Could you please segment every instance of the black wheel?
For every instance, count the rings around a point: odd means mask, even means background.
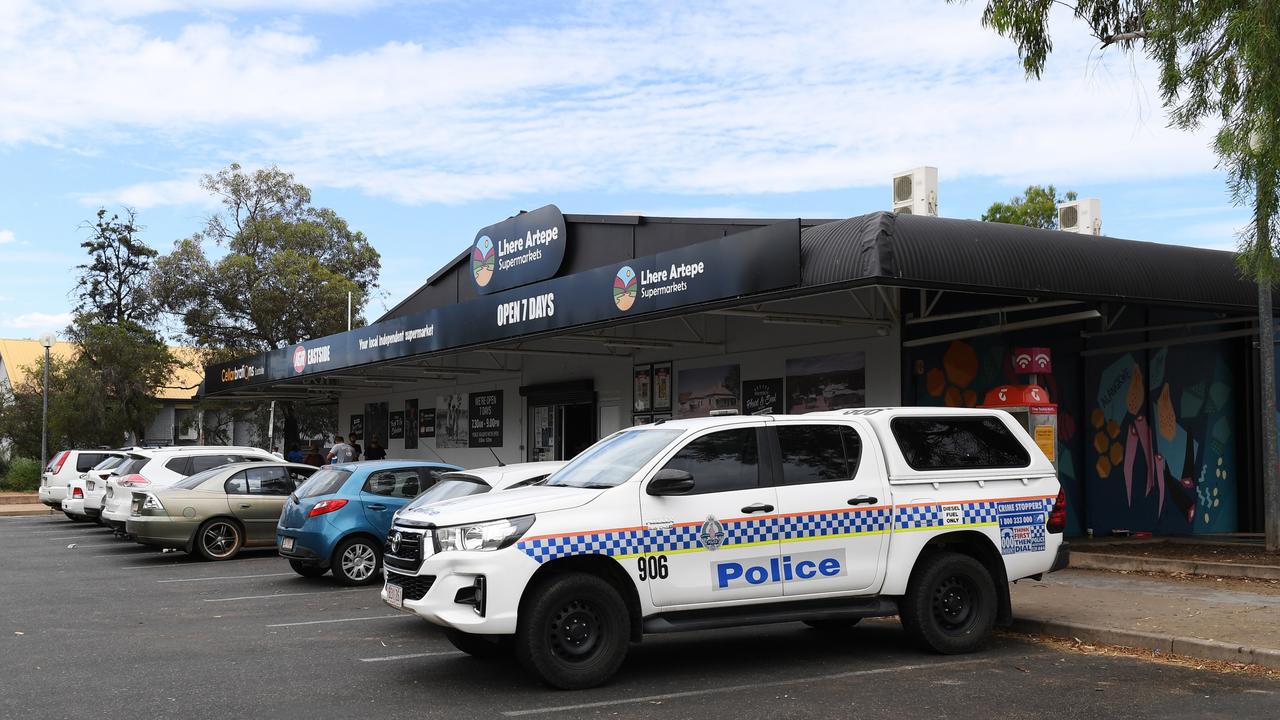
[[[365,585],[379,580],[382,563],[381,549],[374,541],[361,537],[347,538],[337,546],[333,555],[331,565],[334,578],[341,584],[351,586]]]
[[[507,635],[482,635],[465,633],[452,628],[445,628],[445,635],[455,648],[476,658],[486,660],[510,657],[512,652],[512,637]]]
[[[243,544],[243,534],[237,522],[227,518],[214,518],[201,525],[196,534],[194,545],[197,554],[207,560],[219,561],[233,558],[239,551]]]
[[[290,566],[294,572],[303,577],[310,578],[317,578],[322,576],[329,570],[326,568],[304,564],[300,561],[296,560],[289,560]]]
[[[618,591],[603,579],[590,575],[574,573],[554,577],[532,589],[527,606],[521,611],[515,638],[516,656],[523,667],[549,685],[563,689],[582,689],[600,685],[612,677],[626,657],[630,638],[628,609]]]
[[[971,556],[943,551],[923,558],[909,581],[907,591],[900,603],[901,622],[908,635],[920,646],[943,654],[969,653],[980,649],[991,637],[997,612],[997,595],[993,580],[984,566]]]
[[[847,619],[835,619],[813,620],[803,621],[805,625],[813,629],[825,632],[836,632],[845,630],[857,625],[861,618],[849,618]]]

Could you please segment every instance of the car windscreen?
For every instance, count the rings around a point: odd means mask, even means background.
[[[578,455],[566,465],[548,478],[543,486],[599,488],[614,487],[626,481],[640,468],[682,434],[681,430],[648,429],[623,431],[599,441]]]
[[[295,492],[299,498],[308,498],[323,495],[333,494],[339,490],[350,476],[352,471],[330,468],[325,468],[318,471]]]
[[[187,490],[194,489],[213,476],[218,474],[223,469],[220,467],[216,467],[193,474],[174,484],[173,487]]]
[[[125,458],[121,456],[109,456],[100,462],[91,469],[94,471],[104,471],[113,469],[125,461]]]
[[[473,476],[450,473],[443,476],[440,481],[421,494],[406,506],[406,510],[449,499],[484,493],[491,489],[489,485],[480,479]]]

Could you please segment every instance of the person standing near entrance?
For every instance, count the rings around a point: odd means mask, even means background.
[[[338,464],[351,462],[353,455],[353,448],[344,442],[343,436],[335,436],[335,443],[327,455],[326,460],[328,463]]]
[[[365,453],[366,460],[381,460],[386,458],[386,452],[382,447],[378,438],[376,436],[369,440],[369,445]]]

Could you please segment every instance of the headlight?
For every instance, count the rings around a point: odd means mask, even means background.
[[[440,552],[455,550],[480,551],[490,551],[505,548],[517,541],[533,524],[535,515],[529,515],[514,518],[475,524],[436,528],[434,532]]]
[[[147,494],[141,506],[142,509],[163,510],[163,506],[157,497],[151,494]]]

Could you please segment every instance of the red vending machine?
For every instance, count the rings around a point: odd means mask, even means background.
[[[1015,348],[1012,364],[1016,373],[1030,375],[1029,384],[1011,384],[998,386],[987,392],[980,407],[1001,409],[1011,413],[1025,428],[1056,469],[1058,462],[1056,452],[1057,424],[1057,405],[1052,402],[1046,389],[1037,384],[1038,374],[1052,372],[1051,354],[1047,348]]]

